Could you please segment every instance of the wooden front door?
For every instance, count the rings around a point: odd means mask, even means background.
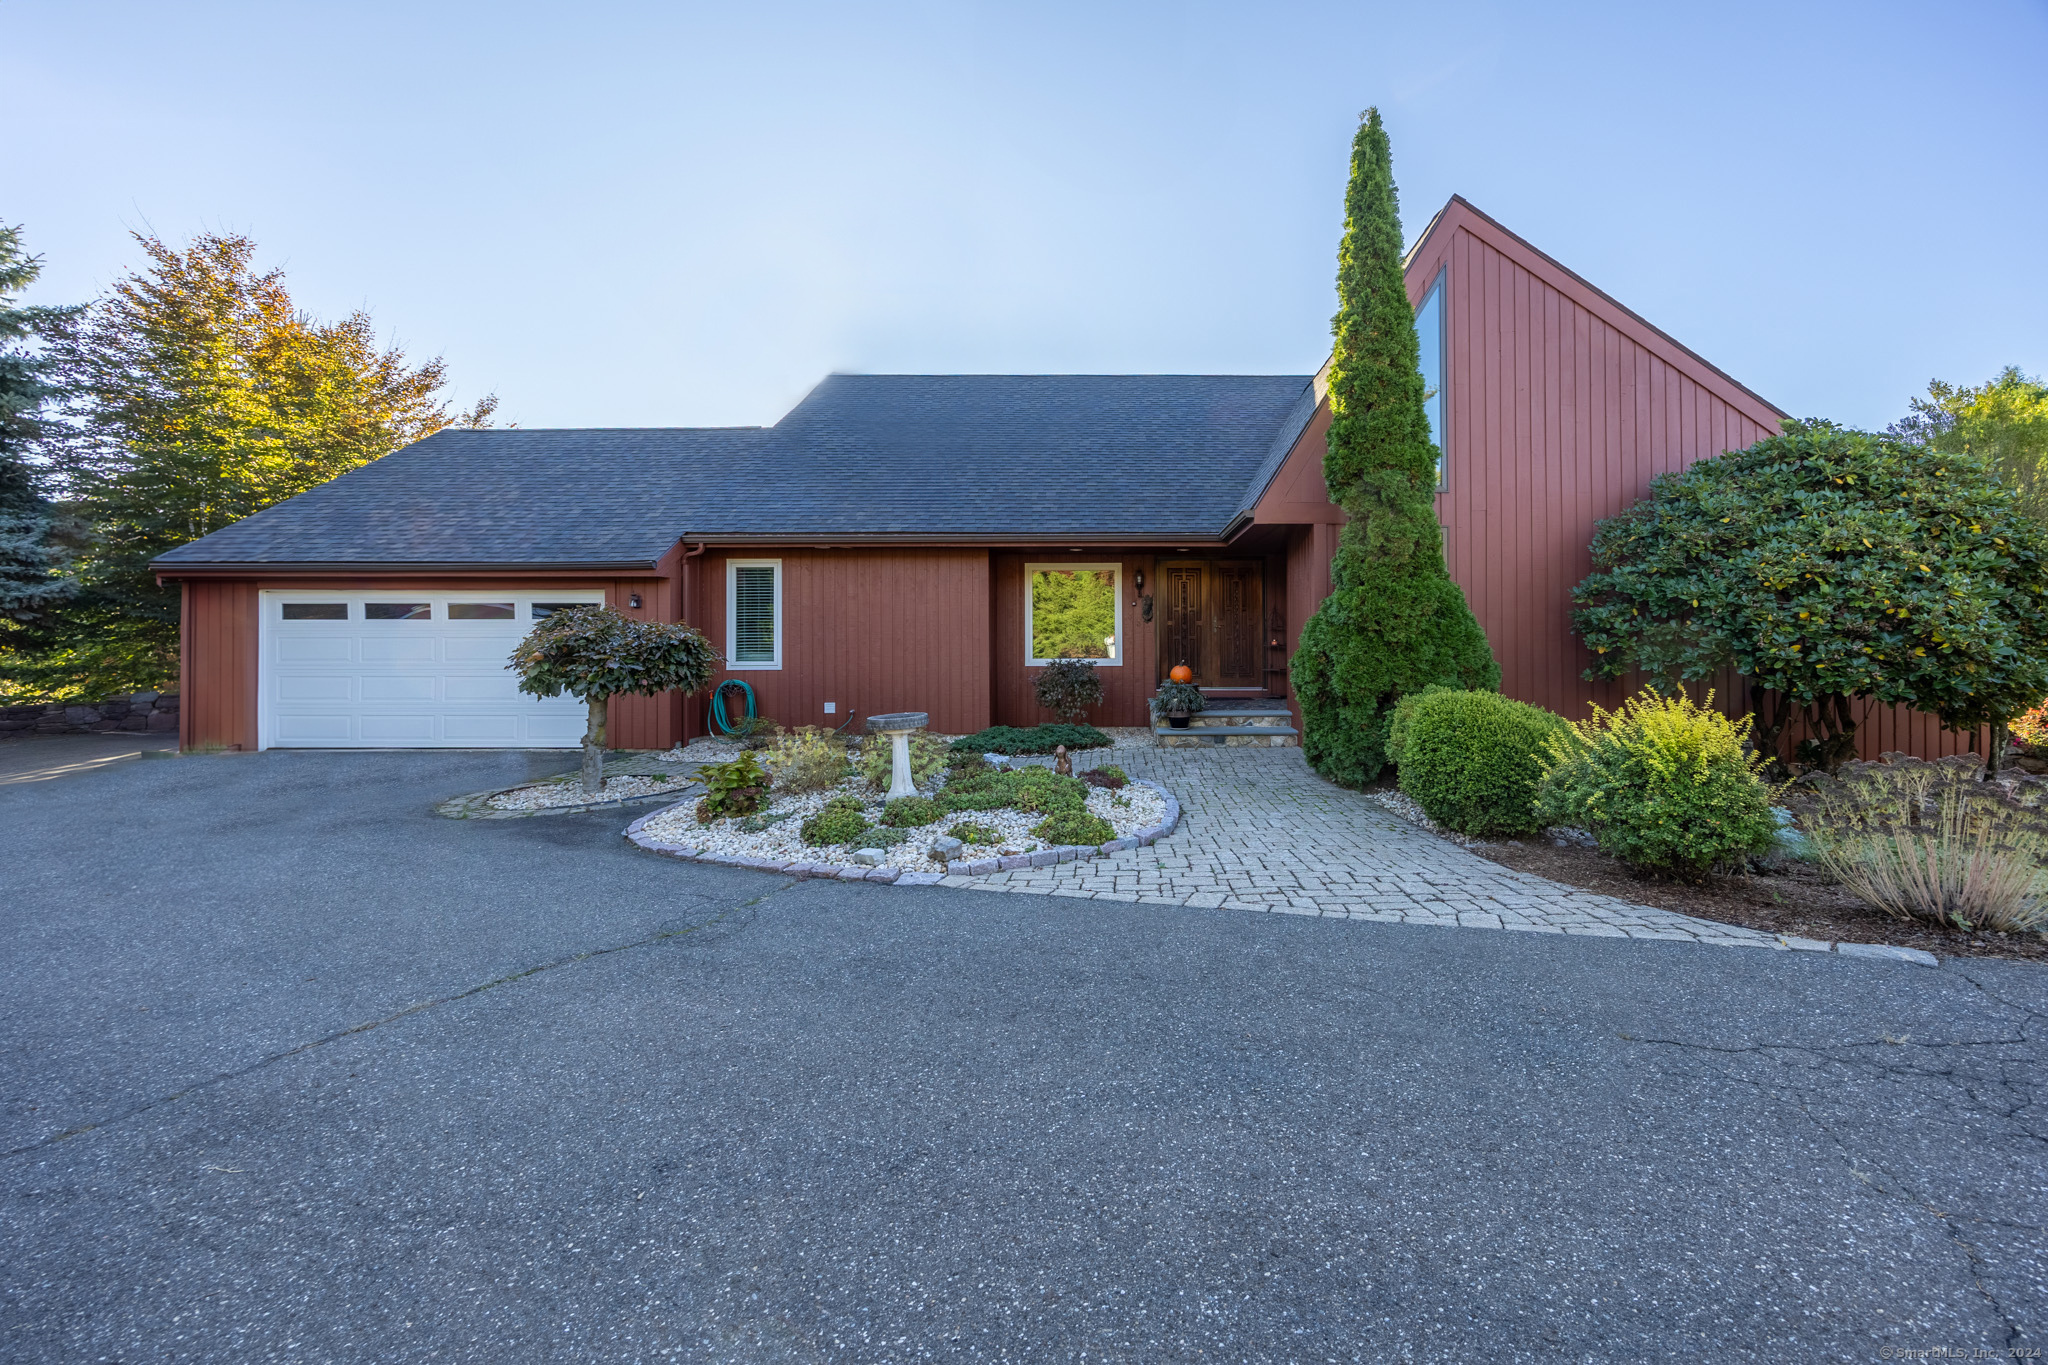
[[[1164,679],[1173,666],[1185,664],[1192,670],[1198,686],[1221,688],[1264,687],[1262,589],[1264,565],[1260,561],[1215,560],[1163,562],[1157,568],[1161,615],[1158,632],[1160,677]]]

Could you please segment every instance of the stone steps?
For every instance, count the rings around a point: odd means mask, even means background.
[[[1156,742],[1163,747],[1233,746],[1289,747],[1299,744],[1298,731],[1290,724],[1235,724],[1198,727],[1192,724],[1186,729],[1176,729],[1161,720],[1153,726]]]
[[[1190,717],[1186,728],[1173,728],[1163,716],[1155,716],[1153,727],[1156,742],[1162,747],[1240,746],[1283,747],[1298,745],[1299,739],[1289,707],[1284,701],[1272,698],[1231,698],[1211,698],[1207,709]]]

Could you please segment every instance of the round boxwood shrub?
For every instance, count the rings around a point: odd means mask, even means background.
[[[943,817],[945,810],[934,800],[919,795],[887,802],[881,819],[884,825],[899,828],[913,828],[935,823]]]
[[[815,815],[805,820],[801,827],[801,835],[805,843],[811,845],[839,845],[854,844],[868,837],[874,828],[867,821],[861,804],[853,797],[834,797]]]
[[[1054,845],[1099,845],[1115,838],[1114,830],[1108,822],[1085,811],[1066,810],[1050,815],[1033,829],[1033,834],[1040,839]]]
[[[1519,834],[1538,827],[1533,803],[1544,772],[1542,758],[1548,737],[1567,728],[1567,722],[1554,713],[1489,692],[1456,690],[1438,687],[1404,697],[1396,707],[1388,747],[1398,766],[1400,788],[1440,825],[1470,835]]]
[[[1683,694],[1670,698],[1647,689],[1610,714],[1596,707],[1592,719],[1571,725],[1549,738],[1536,809],[1543,822],[1589,829],[1603,851],[1639,869],[1688,879],[1772,847],[1779,827],[1772,804],[1773,789],[1759,776],[1769,757],[1749,747],[1750,717],[1735,721],[1711,710],[1712,692],[1703,708]]]

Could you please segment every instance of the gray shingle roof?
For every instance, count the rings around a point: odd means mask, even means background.
[[[1301,428],[1309,376],[833,376],[772,428],[528,430],[447,430],[161,557],[162,567],[241,563],[550,565],[652,563],[680,537],[1209,538],[1222,533]]]

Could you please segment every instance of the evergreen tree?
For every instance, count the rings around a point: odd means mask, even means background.
[[[44,493],[40,470],[30,457],[45,431],[44,410],[57,391],[46,380],[47,361],[30,348],[31,342],[76,312],[72,309],[17,306],[16,297],[38,277],[41,259],[24,253],[19,227],[0,226],[0,650],[17,651],[44,643],[56,608],[71,595],[73,584],[59,573],[66,558],[55,534],[56,514]]]
[[[438,396],[446,371],[438,358],[412,368],[398,349],[380,350],[366,314],[324,324],[295,309],[280,271],[256,272],[253,241],[240,236],[203,234],[181,250],[138,233],[149,262],[53,335],[48,354],[70,418],[47,441],[70,498],[91,529],[77,567],[79,594],[67,610],[63,644],[29,668],[11,668],[18,681],[51,695],[100,694],[168,684],[176,677],[179,615],[178,589],[159,586],[147,565],[158,555],[382,456],[451,424],[484,425],[496,401],[487,397],[468,413],[452,414]]]
[[[1500,674],[1483,633],[1446,568],[1434,505],[1439,453],[1429,436],[1418,343],[1402,270],[1402,237],[1388,141],[1376,108],[1366,112],[1354,142],[1338,277],[1339,310],[1333,320],[1334,345],[1329,388],[1332,415],[1323,470],[1331,497],[1348,515],[1332,565],[1332,592],[1303,629],[1291,673],[1304,718],[1304,754],[1322,775],[1351,786],[1369,783],[1385,769],[1392,709],[1398,698],[1436,683],[1463,689],[1497,690]]]

